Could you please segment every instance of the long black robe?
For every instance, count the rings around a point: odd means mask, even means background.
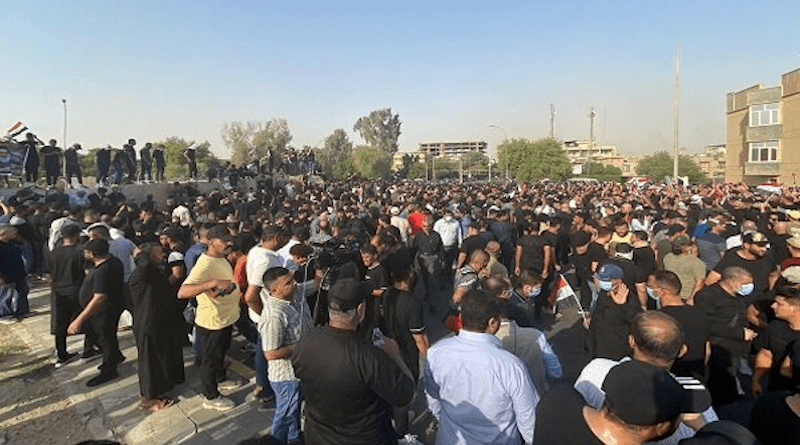
[[[170,286],[163,271],[151,259],[148,254],[142,253],[136,257],[136,267],[132,274],[129,282],[133,304],[133,328],[139,355],[138,372],[141,395],[147,398],[156,398],[171,390],[175,384],[185,381],[182,350],[182,338],[177,329],[180,325],[180,320],[175,319],[174,301],[177,297],[174,287]]]

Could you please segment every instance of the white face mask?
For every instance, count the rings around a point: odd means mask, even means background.
[[[598,282],[600,289],[607,292],[612,290],[614,284],[610,281],[606,281],[598,280]]]
[[[452,221],[452,216],[450,215],[445,215],[444,218],[445,221],[448,222]]]
[[[633,258],[633,252],[628,252],[630,253],[617,253],[616,256],[623,259],[632,260]]]

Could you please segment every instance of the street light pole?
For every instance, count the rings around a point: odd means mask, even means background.
[[[67,102],[65,98],[62,98],[62,102],[64,110],[63,134],[63,147],[64,153],[68,149],[67,142]],[[66,178],[67,175],[66,170],[66,161],[64,157],[64,161],[62,167],[64,177]],[[67,178],[67,179],[69,183],[69,178]]]

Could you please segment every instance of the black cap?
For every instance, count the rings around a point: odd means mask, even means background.
[[[710,406],[711,400],[708,391],[698,380],[691,378],[675,378],[667,370],[648,364],[631,360],[620,363],[611,369],[603,382],[603,390],[606,394],[606,402],[611,410],[622,420],[631,425],[648,426],[675,419],[682,413],[702,413]]]
[[[366,283],[358,281],[352,278],[343,278],[336,281],[331,287],[328,293],[329,303],[329,308],[343,312],[347,312],[355,308],[366,299],[371,289],[365,285]]]

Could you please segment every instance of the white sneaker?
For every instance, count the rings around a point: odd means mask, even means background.
[[[213,399],[204,399],[203,403],[203,407],[207,409],[213,409],[223,411],[231,409],[235,407],[235,403],[227,397],[219,396]]]
[[[217,384],[218,390],[222,390],[229,391],[234,390],[240,387],[241,383],[239,381],[229,380],[225,380]]]
[[[398,445],[424,445],[419,440],[417,436],[415,435],[410,434],[406,434],[404,437],[398,440]]]

